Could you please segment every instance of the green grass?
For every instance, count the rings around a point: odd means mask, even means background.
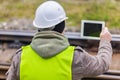
[[[91,2],[93,3],[81,3],[77,4],[73,2],[74,3],[64,2],[64,0],[57,0],[64,8],[67,14],[67,15],[69,18],[67,21],[67,26],[78,26],[79,28],[82,19],[97,20],[101,20],[106,22],[106,26],[109,26],[111,28],[115,27],[120,28],[120,4],[119,0],[117,3],[108,2],[111,0],[105,0],[105,2],[103,3]],[[0,0],[0,22],[10,20],[8,19],[15,18],[27,18],[32,19],[34,18],[34,14],[36,9],[39,5],[40,4],[45,1],[47,0]],[[83,0],[79,0],[77,1],[81,1]]]

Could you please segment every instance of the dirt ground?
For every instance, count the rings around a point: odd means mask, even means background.
[[[120,53],[116,53],[114,54],[113,54],[112,58],[112,62],[110,68],[110,69],[115,70],[120,70]]]
[[[13,57],[13,56],[15,53],[17,49],[9,49],[5,50],[7,49],[3,50],[5,49],[0,49],[0,64],[5,64],[3,63],[7,64],[12,62],[11,61]]]

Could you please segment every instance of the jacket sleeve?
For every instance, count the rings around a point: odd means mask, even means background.
[[[20,59],[21,49],[19,49],[13,57],[13,59],[10,67],[6,74],[7,76],[6,80],[20,80],[19,75],[19,69]]]
[[[105,72],[108,71],[111,61],[112,55],[112,50],[111,43],[106,41],[102,41],[104,40],[100,41],[98,52],[96,56],[91,55],[86,52],[86,51],[79,47],[76,47],[74,54],[73,65],[72,64],[73,70],[73,78],[77,78],[75,79],[87,76],[91,77],[89,76],[96,76]]]

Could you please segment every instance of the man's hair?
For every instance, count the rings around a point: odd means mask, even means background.
[[[64,31],[65,25],[65,21],[62,21],[62,22],[54,26],[55,27],[41,29],[39,27],[38,32],[43,31],[51,30],[54,31],[61,33]]]
[[[60,23],[55,26],[53,30],[54,31],[61,33],[64,31],[65,25],[65,21],[64,21]]]

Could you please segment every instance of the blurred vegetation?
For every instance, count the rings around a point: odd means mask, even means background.
[[[120,27],[120,2],[119,2],[120,0],[55,0],[59,2],[60,2],[61,6],[62,4],[67,14],[67,15],[69,18],[67,21],[67,26],[80,26],[81,21],[82,19],[87,20],[99,20],[104,21],[106,22],[106,26],[108,26],[112,28],[113,27]],[[43,2],[47,0],[0,0],[0,22],[10,20],[8,19],[15,18],[28,18],[33,19],[34,17],[34,15],[36,8]]]

